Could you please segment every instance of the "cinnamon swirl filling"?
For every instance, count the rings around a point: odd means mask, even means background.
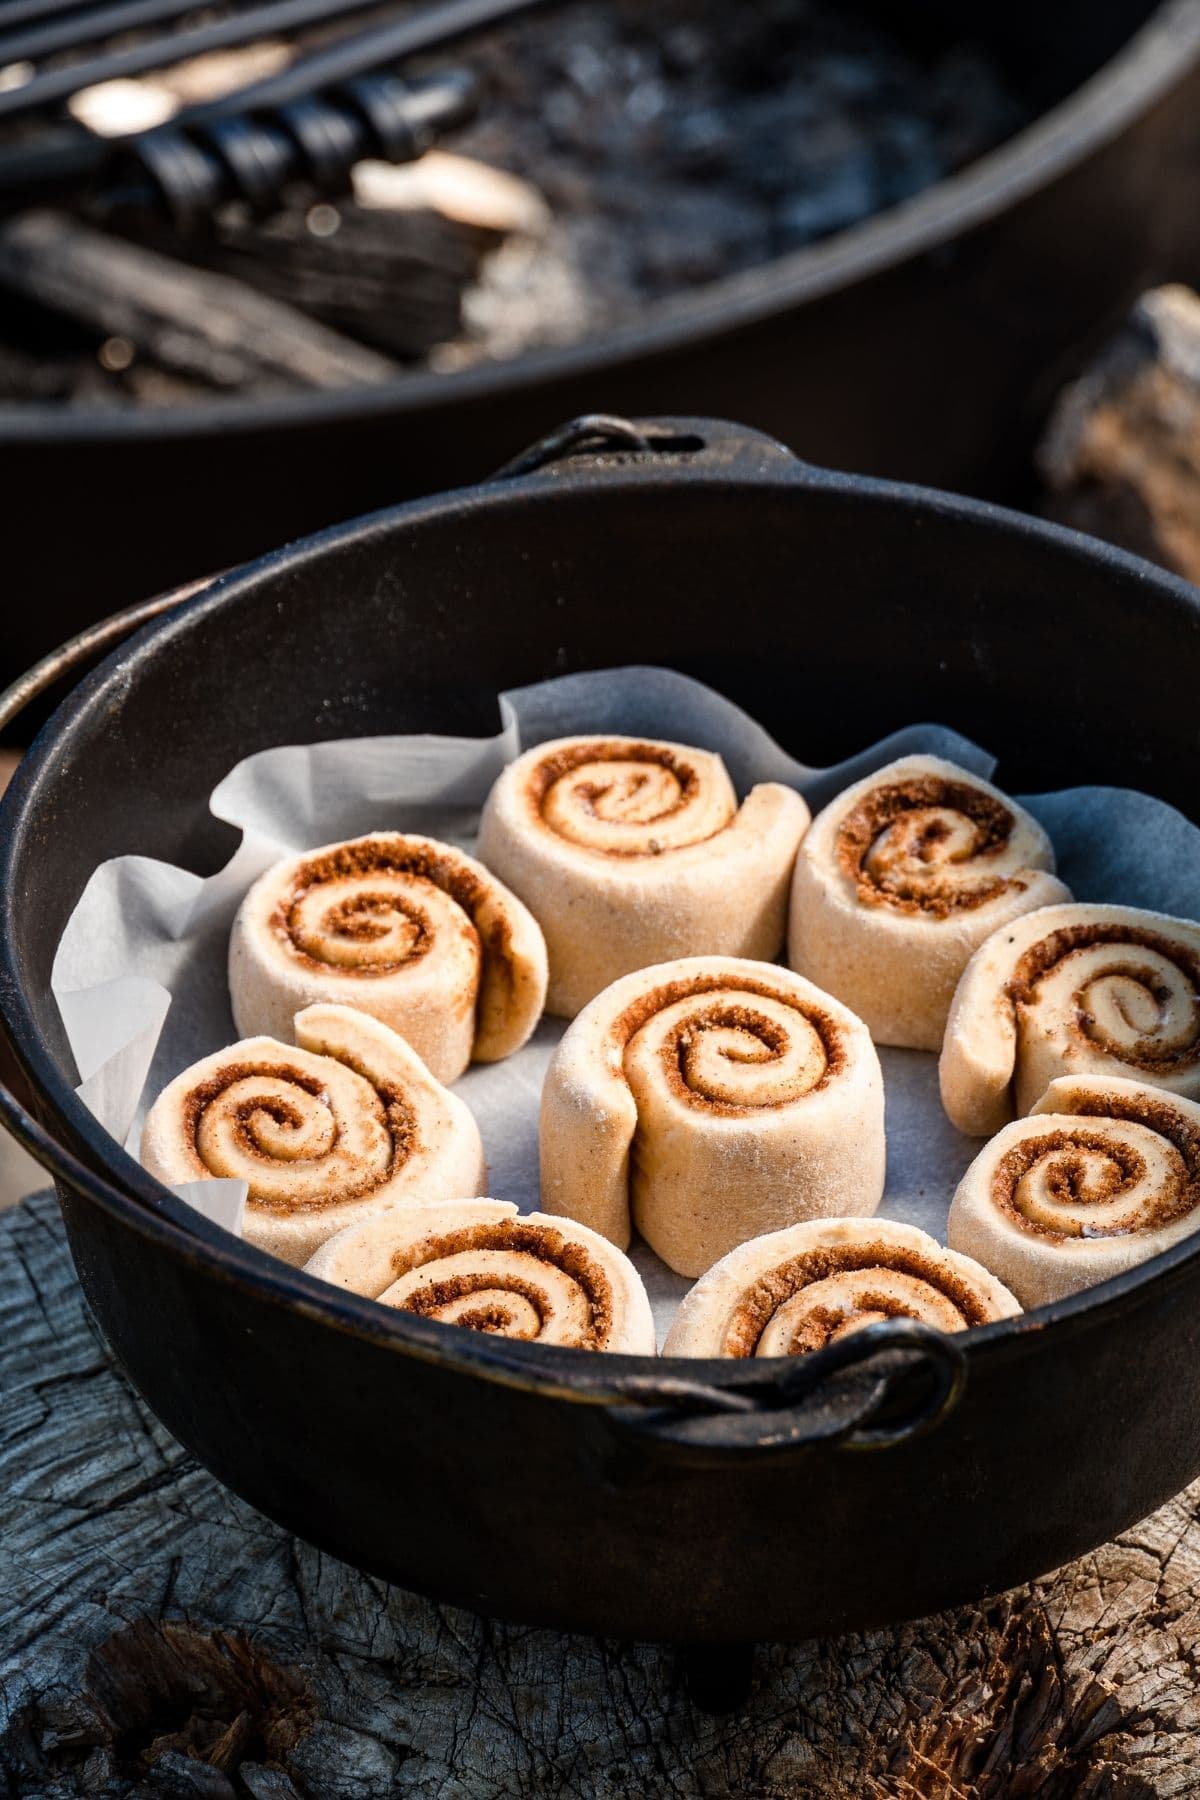
[[[587,1349],[606,1349],[612,1331],[614,1311],[613,1284],[596,1256],[556,1228],[516,1219],[464,1227],[397,1252],[393,1260],[396,1279],[379,1297],[386,1304],[429,1318],[519,1340],[554,1342]]]
[[[1079,1117],[1047,1129],[1043,1120],[1032,1121],[998,1160],[991,1178],[995,1206],[1025,1231],[1052,1240],[1111,1237],[1165,1228],[1191,1214],[1200,1202],[1200,1128],[1177,1107],[1150,1094],[1093,1096],[1079,1091],[1073,1101]],[[1094,1128],[1078,1121],[1095,1115]]]
[[[454,1081],[472,1060],[497,1061],[526,1042],[542,1010],[547,980],[545,944],[535,921],[521,902],[474,859],[436,840],[396,833],[379,833],[329,846],[278,864],[251,886],[234,921],[229,958],[230,994],[239,1031],[285,1036],[294,1013],[305,1004],[331,1000],[359,1007],[401,1033],[440,1079]]]
[[[253,1205],[282,1214],[315,1211],[369,1194],[384,1184],[420,1145],[417,1114],[403,1092],[387,1083],[375,1084],[348,1069],[329,1081],[288,1063],[264,1058],[224,1065],[186,1094],[184,1118],[198,1164],[212,1177],[246,1180]]]
[[[1019,869],[1005,866],[1016,816],[994,793],[967,782],[929,773],[869,789],[840,823],[835,850],[841,871],[853,884],[859,903],[943,919],[958,911],[979,907],[1010,889],[1021,891],[1025,885]]]
[[[840,1219],[803,1223],[744,1243],[711,1268],[685,1298],[665,1344],[665,1354],[740,1358],[808,1355],[871,1326],[903,1318],[949,1334],[985,1324],[1020,1311],[1014,1296],[982,1264],[943,1248],[917,1228],[891,1221]]]
[[[730,958],[693,958],[649,969],[614,984],[581,1013],[557,1049],[543,1089],[541,1147],[543,1206],[584,1222],[623,1246],[629,1239],[631,1216],[655,1251],[678,1273],[697,1275],[739,1241],[801,1218],[874,1211],[882,1192],[884,1165],[883,1098],[878,1059],[862,1023],[823,992],[784,969]]]
[[[948,1332],[983,1323],[994,1316],[979,1290],[948,1267],[945,1259],[923,1254],[918,1250],[867,1238],[860,1242],[826,1246],[791,1258],[763,1274],[746,1291],[733,1311],[720,1354],[732,1357],[795,1355],[813,1351],[868,1325],[899,1317],[913,1319]]]
[[[958,1128],[976,1135],[993,1135],[1014,1115],[1030,1113],[1052,1082],[1063,1076],[1131,1078],[1190,1098],[1200,1098],[1200,925],[1134,908],[1083,903],[1042,908],[992,934],[973,956],[958,984],[942,1048],[939,1076],[945,1110]]]
[[[413,1207],[384,1215],[342,1232],[325,1243],[306,1267],[309,1273],[423,1319],[512,1340],[586,1350],[654,1355],[655,1331],[649,1300],[636,1269],[619,1251],[586,1228],[537,1214],[519,1216],[513,1204],[484,1198]]]
[[[785,993],[748,975],[735,978],[697,974],[691,981],[666,983],[643,994],[613,1024],[609,1044],[636,1093],[638,1086],[661,1083],[686,1104],[737,1114],[790,1105],[835,1079],[846,1060],[845,1032],[830,1012],[813,1000]]]
[[[952,763],[934,757],[909,755],[855,784],[820,812],[799,848],[791,893],[788,964],[846,1003],[864,1020],[876,1042],[932,1051],[940,1049],[958,982],[974,951],[1004,924],[1071,895],[1054,873],[1054,848],[1037,818],[993,787]]]
[[[293,1020],[294,1047],[266,1037],[249,1038],[182,1071],[156,1100],[146,1119],[140,1150],[145,1167],[169,1185],[213,1178],[245,1181],[247,1190],[245,1237],[293,1263],[303,1263],[325,1239],[357,1220],[417,1196],[435,1199],[479,1191],[487,1175],[478,1128],[465,1105],[442,1086],[408,1044],[380,1021],[346,1006],[319,1004],[298,1011]]]
[[[949,1242],[992,1268],[1029,1307],[1072,1294],[1139,1264],[1200,1227],[1200,1105],[1168,1091],[1117,1075],[1060,1076],[1051,1081],[1029,1116],[1006,1125],[981,1150],[959,1184],[949,1214]]]
[[[1089,922],[1057,927],[1029,947],[1018,960],[1006,990],[1026,1030],[1037,1030],[1040,1014],[1060,1018],[1081,1047],[1090,1047],[1140,1073],[1170,1073],[1200,1062],[1200,957],[1184,943],[1156,930],[1129,923]]]
[[[483,950],[476,918],[484,901],[483,884],[456,852],[422,841],[382,835],[332,847],[311,859],[298,862],[272,916],[272,927],[294,957],[314,967],[328,967],[367,978],[390,974],[432,951],[440,931],[465,941],[476,969]],[[501,959],[509,953],[509,922],[502,917],[492,922],[488,949]]]
[[[579,741],[559,747],[530,766],[527,790],[529,805],[543,825],[556,835],[584,849],[619,857],[653,856],[706,841],[729,824],[737,811],[736,798],[723,768],[712,758],[690,758],[685,750],[671,745],[617,739]]]

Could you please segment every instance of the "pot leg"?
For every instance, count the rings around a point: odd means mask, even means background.
[[[680,1654],[682,1670],[690,1702],[701,1712],[717,1715],[730,1713],[742,1707],[748,1699],[753,1684],[754,1666],[754,1644],[741,1643],[729,1645],[698,1645],[683,1647]]]

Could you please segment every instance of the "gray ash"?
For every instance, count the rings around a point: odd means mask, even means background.
[[[651,8],[632,0],[589,0],[566,13],[537,16],[475,51],[492,82],[482,116],[454,147],[529,178],[549,200],[554,220],[542,246],[511,249],[490,260],[466,306],[476,354],[509,353],[525,345],[568,339],[636,317],[646,305],[800,249],[904,201],[995,146],[1025,123],[1028,112],[983,52],[961,44],[920,56],[878,22],[823,0],[764,0],[740,6],[727,0],[660,0]]]

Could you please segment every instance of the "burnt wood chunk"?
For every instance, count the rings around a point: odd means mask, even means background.
[[[594,1640],[490,1623],[370,1580],[281,1531],[202,1471],[149,1413],[105,1354],[75,1282],[55,1201],[43,1195],[0,1217],[0,1796],[60,1800],[148,1800],[167,1795],[249,1800],[376,1800],[405,1795],[487,1800],[516,1795],[702,1796],[760,1800],[1138,1800],[1194,1794],[1200,1747],[1194,1656],[1200,1629],[1200,1483],[1113,1543],[1028,1589],[921,1622],[798,1647],[758,1646],[748,1696],[715,1656]]]
[[[281,301],[402,361],[413,362],[461,333],[463,293],[475,279],[484,253],[498,241],[498,234],[472,228],[428,209],[383,214],[345,200],[321,203],[312,213],[321,229],[313,231],[305,215],[285,214],[260,224],[225,220],[211,237],[188,240],[184,254],[274,300]],[[151,247],[170,249],[169,232],[146,238]]]
[[[1151,290],[1141,298],[1120,333],[1085,374],[1061,395],[1041,447],[1040,465],[1049,490],[1048,510],[1055,519],[1122,545],[1200,583],[1200,296],[1178,285]]]
[[[389,357],[350,341],[278,299],[264,296],[231,276],[197,269],[54,212],[27,213],[0,228],[0,289],[41,304],[103,338],[120,340],[160,367],[219,390],[334,389],[383,381],[397,373]]]

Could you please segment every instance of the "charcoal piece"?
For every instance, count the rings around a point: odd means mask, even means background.
[[[190,254],[208,267],[253,284],[259,291],[407,362],[423,358],[435,346],[460,335],[463,291],[476,279],[484,254],[498,241],[496,235],[425,210],[390,211],[362,208],[349,201],[321,208],[334,228],[318,235],[309,229],[304,215],[285,215],[268,223],[228,222],[213,236],[189,246]]]

